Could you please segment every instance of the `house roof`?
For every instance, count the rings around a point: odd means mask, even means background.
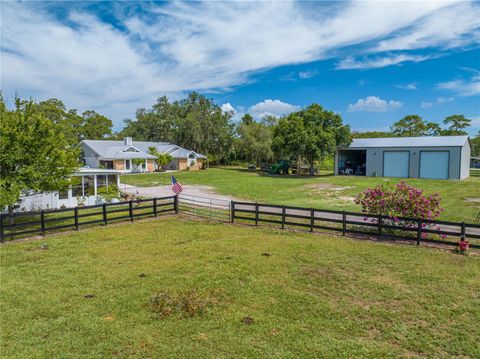
[[[421,137],[403,137],[381,138],[364,138],[354,139],[348,148],[368,148],[391,147],[460,147],[465,145],[468,140],[468,136],[425,136]]]
[[[80,167],[73,175],[78,176],[88,174],[119,174],[122,172],[117,170],[111,169],[92,168],[88,167]]]
[[[156,157],[148,153],[149,147],[154,147],[161,153],[167,153],[176,158],[187,158],[192,152],[196,154],[197,158],[206,158],[206,157],[193,151],[185,149],[177,145],[167,142],[132,141],[132,145],[126,145],[124,141],[104,140],[85,140],[81,142],[96,152],[101,159],[131,159],[136,158],[155,159]],[[132,151],[125,151],[131,148]]]

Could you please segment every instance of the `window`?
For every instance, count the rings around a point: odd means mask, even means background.
[[[102,161],[101,159],[100,164],[100,166],[107,169],[111,169],[115,168],[113,166],[113,161]]]
[[[117,187],[117,175],[111,174],[110,173],[107,177],[108,181],[108,186],[110,187],[112,186]]]
[[[84,196],[93,196],[95,195],[94,176],[92,175],[86,175],[88,176],[83,176],[84,181],[83,186],[84,184]]]
[[[121,152],[141,152],[136,149],[137,148],[132,147],[129,147],[125,149]]]
[[[65,190],[60,190],[59,193],[59,199],[68,199],[68,189],[63,189]]]
[[[125,168],[126,170],[130,170],[130,160],[125,160]]]
[[[105,188],[107,185],[107,176],[105,175],[96,175],[97,179],[97,193],[99,188]]]
[[[83,195],[82,177],[74,176],[72,179],[72,186],[71,184],[72,192],[72,197],[82,197]]]

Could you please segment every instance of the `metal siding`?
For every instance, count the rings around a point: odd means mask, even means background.
[[[366,149],[366,176],[382,176],[383,170],[383,151],[410,151],[410,169],[409,178],[419,178],[420,164],[420,151],[450,151],[449,168],[449,179],[460,179],[460,169],[461,163],[464,167],[466,162],[468,168],[470,161],[466,159],[469,154],[469,148],[461,153],[460,147],[386,147],[380,148],[355,148],[355,150]]]
[[[461,148],[461,152],[460,175],[460,179],[464,179],[469,177],[470,173],[470,159],[471,153],[470,144],[468,140],[467,143]]]

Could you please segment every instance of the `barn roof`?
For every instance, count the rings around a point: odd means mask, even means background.
[[[362,138],[354,139],[348,148],[368,148],[391,147],[460,147],[465,145],[468,140],[468,136],[424,136],[422,137],[403,137],[381,138]]]

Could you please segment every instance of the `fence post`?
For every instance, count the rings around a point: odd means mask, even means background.
[[[231,223],[234,223],[235,213],[235,203],[236,202],[232,201],[230,203],[230,211],[231,219]]]
[[[107,214],[106,203],[103,203],[103,218],[104,224],[106,227],[107,223]]]
[[[282,206],[282,221],[281,228],[284,229],[285,227],[285,223],[286,207],[284,206]]]
[[[378,224],[378,238],[381,239],[382,235],[382,216],[381,214],[377,216]]]
[[[315,219],[314,214],[314,210],[312,207],[310,210],[310,232],[313,232],[314,228],[314,223]]]
[[[346,213],[344,210],[342,213],[342,231],[344,237],[346,234]]]
[[[258,209],[259,208],[258,203],[255,203],[255,226],[259,225],[258,224],[258,220],[259,216]]]
[[[42,210],[41,213],[41,230],[43,235],[45,236],[45,219],[44,210]]]
[[[421,218],[418,218],[417,221],[417,246],[421,245],[420,244],[421,239],[422,235],[422,222]]]
[[[0,242],[3,242],[4,240],[4,215],[0,213]]]
[[[129,214],[131,222],[133,222],[133,204],[131,199],[129,202]]]
[[[461,225],[461,241],[465,241],[466,237],[466,226],[465,222],[462,222]]]
[[[178,214],[178,195],[175,195],[174,198],[174,208],[175,214]]]
[[[153,202],[153,211],[154,217],[157,217],[157,199],[158,198],[154,197]]]
[[[78,213],[78,207],[75,207],[74,210],[74,221],[75,227],[77,231],[79,230],[79,226]]]

